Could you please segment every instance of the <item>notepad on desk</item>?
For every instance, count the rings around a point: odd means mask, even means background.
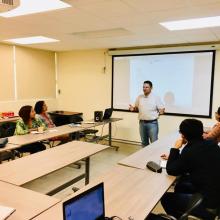
[[[59,130],[55,129],[51,129],[47,130],[51,133],[53,132],[57,132]]]
[[[0,205],[0,220],[4,220],[8,218],[15,210],[15,208],[8,207]]]
[[[83,124],[94,124],[96,122],[92,121],[82,121]]]
[[[32,131],[29,133],[34,134],[43,134],[44,132],[43,130],[42,132],[36,131]]]
[[[160,165],[162,168],[166,168],[167,160],[160,160]]]
[[[70,123],[72,124],[68,124],[70,128],[71,127],[80,127],[82,125],[80,124]]]

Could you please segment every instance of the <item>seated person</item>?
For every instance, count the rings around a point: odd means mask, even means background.
[[[42,126],[45,131],[46,127],[44,123],[39,119],[35,118],[36,113],[32,107],[32,106],[27,105],[22,107],[21,108],[19,111],[19,116],[22,118],[17,121],[14,135],[24,135],[30,133],[31,131],[35,131],[39,129],[37,128]],[[46,148],[42,143],[38,142],[37,143],[29,144],[18,149],[18,151],[22,152],[26,152],[35,153],[46,149]]]
[[[212,140],[203,140],[203,125],[201,121],[194,119],[185,119],[180,125],[180,130],[181,138],[176,141],[175,146],[171,148],[166,167],[167,173],[174,176],[182,176],[187,174],[187,181],[195,188],[192,192],[191,187],[188,193],[184,186],[183,192],[179,187],[178,191],[170,192],[165,193],[161,200],[162,205],[167,214],[171,215],[178,218],[185,212],[189,202],[192,197],[193,193],[198,192],[204,197],[203,201],[191,214],[207,220],[214,220],[214,216],[208,209],[216,210],[219,206],[220,202],[220,174],[219,170],[220,164],[220,147]],[[148,215],[147,220],[160,219],[160,217]],[[184,146],[184,147],[180,154],[180,149]]]
[[[47,128],[51,128],[56,127],[56,126],[53,122],[50,116],[47,112],[47,106],[45,102],[43,101],[38,101],[37,103],[36,101],[35,107],[35,109],[34,107],[36,114],[37,112],[37,115],[43,122],[46,126]],[[53,141],[59,140],[62,142],[60,143],[65,143],[69,141],[69,135],[61,135],[61,136],[49,139]]]
[[[36,103],[34,109],[37,115],[44,123],[47,127],[47,128],[51,128],[56,127],[52,120],[50,116],[47,112],[47,106],[45,102],[43,101],[39,101],[37,102]]]
[[[208,131],[203,134],[204,139],[213,139],[217,142],[219,143],[220,141],[220,106],[215,114],[215,117],[217,121],[218,121],[210,131]]]

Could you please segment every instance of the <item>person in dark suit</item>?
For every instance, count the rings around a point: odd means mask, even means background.
[[[161,202],[163,207],[167,214],[171,215],[178,218],[186,211],[188,203],[192,197],[193,193],[200,193],[203,197],[203,202],[194,210],[192,214],[206,220],[214,220],[214,215],[209,211],[217,210],[220,205],[220,174],[219,170],[220,166],[220,147],[212,140],[203,140],[203,125],[201,121],[194,119],[185,119],[180,125],[179,130],[181,137],[176,142],[173,148],[171,148],[166,167],[167,173],[174,176],[187,176],[187,178],[180,179],[178,190],[174,190],[174,192],[168,192],[162,197]],[[158,219],[154,216],[156,218],[146,218],[149,219]],[[185,185],[189,185],[188,189]],[[183,148],[181,152],[179,150]]]

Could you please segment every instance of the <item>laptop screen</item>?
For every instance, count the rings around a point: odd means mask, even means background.
[[[112,112],[112,108],[107,108],[109,109],[105,109],[104,116],[103,115],[103,120],[106,120],[111,118]]]
[[[105,215],[104,210],[104,194],[103,183],[102,183],[78,195],[63,203],[63,210],[64,220],[100,220],[104,219]]]

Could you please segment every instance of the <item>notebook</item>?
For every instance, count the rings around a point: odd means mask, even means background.
[[[80,194],[68,200],[63,203],[63,219],[66,220],[103,220],[105,219],[104,192],[104,185],[105,184],[101,183]]]
[[[0,205],[0,220],[4,220],[8,218],[15,210],[15,208],[8,207]]]

